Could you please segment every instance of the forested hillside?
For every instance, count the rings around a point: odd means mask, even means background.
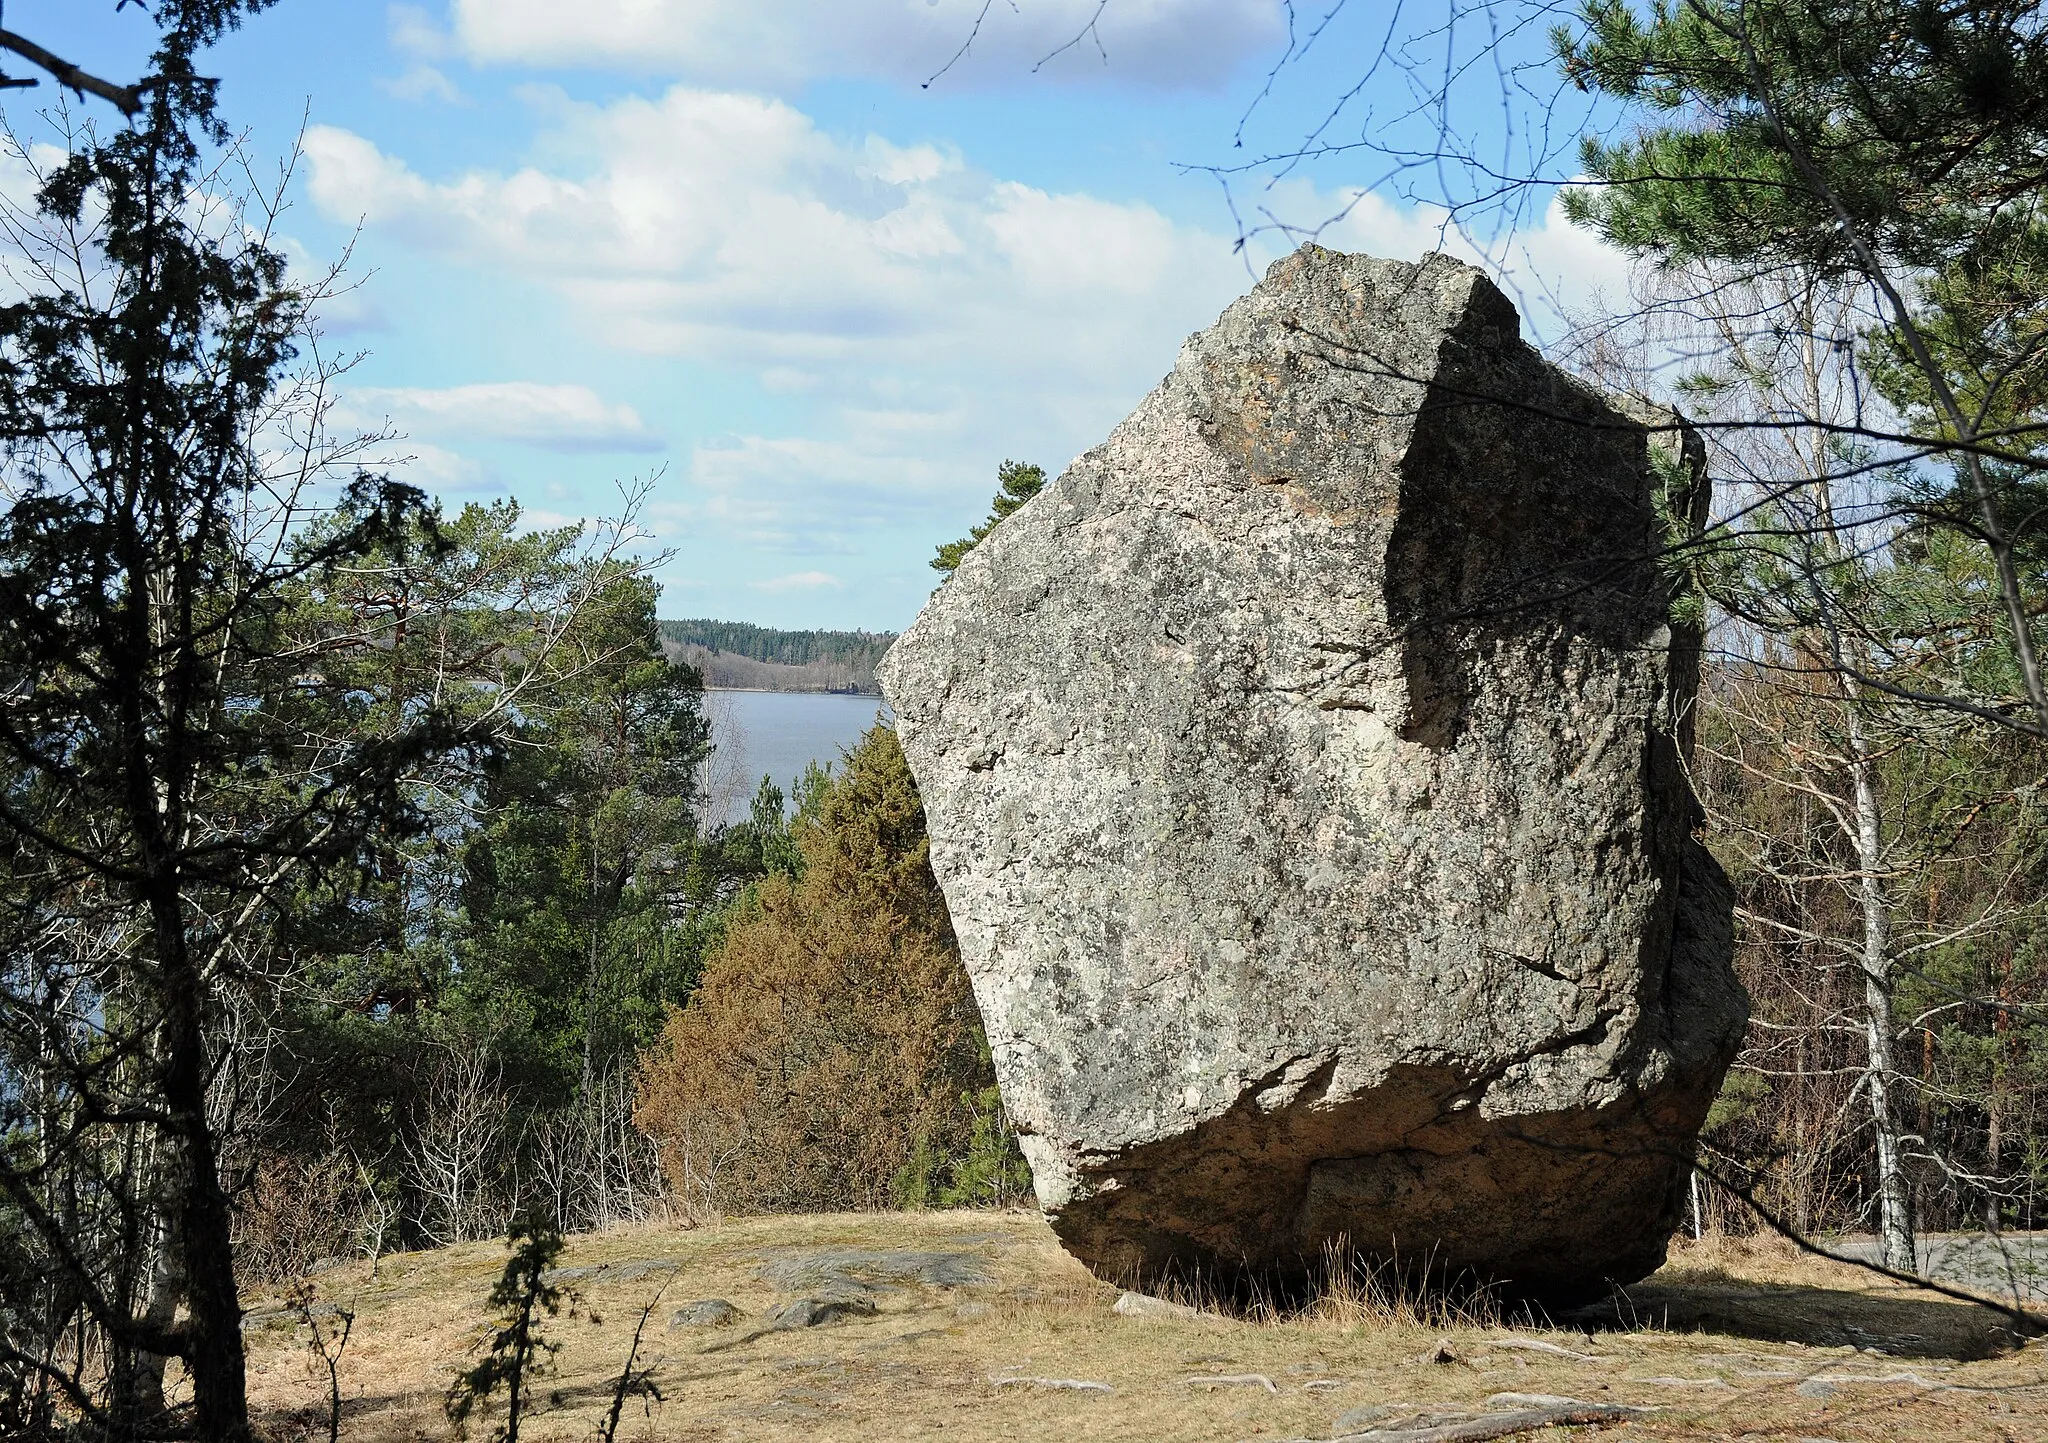
[[[364,468],[365,438],[326,426],[345,366],[317,343],[321,281],[303,282],[270,239],[279,199],[208,149],[230,140],[194,59],[257,4],[167,0],[140,19],[160,32],[147,91],[119,91],[134,123],[73,130],[70,153],[11,152],[37,175],[9,203],[0,238],[31,294],[0,310],[0,795],[0,1439],[251,1439],[242,1301],[250,1280],[297,1278],[332,1260],[518,1232],[530,1239],[706,1206],[757,1206],[690,1142],[718,1123],[656,1048],[699,989],[738,1002],[703,1037],[747,1048],[747,968],[789,936],[855,951],[867,989],[778,1012],[858,1060],[894,1043],[896,1004],[923,998],[918,1051],[876,1089],[917,1103],[876,1113],[866,1149],[789,1124],[776,1136],[858,1166],[810,1169],[806,1197],[835,1203],[1014,1196],[1019,1164],[995,1106],[989,1064],[924,853],[921,810],[891,735],[877,731],[837,778],[812,770],[792,818],[772,786],[740,822],[707,815],[703,773],[710,742],[697,671],[664,658],[649,560],[633,553],[643,486],[610,521],[536,529],[510,499],[448,508],[398,477]],[[715,638],[866,681],[887,638],[857,635],[785,643],[755,627]],[[833,1009],[854,996],[869,1004],[872,1034],[849,1033]],[[633,1126],[641,1092],[659,1100],[663,1131]],[[768,1128],[777,1102],[764,1089],[747,1116]],[[879,874],[912,922],[872,900]]]
[[[708,619],[660,621],[662,644],[670,658],[697,667],[709,687],[797,691],[876,692],[875,669],[895,634],[860,631],[786,630]]]

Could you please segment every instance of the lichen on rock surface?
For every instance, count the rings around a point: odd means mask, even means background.
[[[1301,1270],[1334,1241],[1562,1299],[1640,1277],[1658,1266],[1679,1212],[1694,1136],[1740,1039],[1747,1005],[1731,971],[1731,895],[1702,844],[1684,764],[1700,640],[1670,591],[1670,528],[1700,525],[1708,498],[1698,442],[1673,418],[1602,396],[1548,364],[1520,339],[1515,308],[1480,272],[1439,255],[1411,265],[1307,247],[1286,258],[1182,351],[1174,370],[1123,424],[974,549],[887,656],[880,675],[927,810],[933,857],[1041,1203],[1065,1245],[1102,1275],[1136,1286],[1178,1274]]]

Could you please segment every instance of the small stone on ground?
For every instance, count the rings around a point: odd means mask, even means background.
[[[776,1306],[762,1316],[763,1331],[790,1331],[840,1322],[849,1318],[875,1316],[878,1310],[871,1299],[851,1295],[839,1295],[825,1298],[801,1298]]]
[[[672,1315],[668,1326],[670,1331],[699,1327],[726,1327],[738,1322],[743,1316],[741,1310],[726,1299],[711,1298],[693,1301],[680,1308]]]
[[[1203,1316],[1199,1309],[1136,1292],[1125,1291],[1119,1295],[1113,1306],[1113,1311],[1121,1316],[1152,1318],[1197,1319]]]

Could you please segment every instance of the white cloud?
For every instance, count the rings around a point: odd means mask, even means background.
[[[395,477],[433,496],[475,495],[499,489],[498,478],[473,459],[439,446],[408,441],[395,441],[376,448],[362,458],[363,469],[372,472],[389,471]]]
[[[440,388],[355,388],[346,395],[342,418],[362,426],[390,425],[398,430],[511,442],[559,451],[651,451],[662,447],[630,406],[609,404],[586,386],[507,382]]]
[[[396,99],[415,103],[430,100],[453,105],[469,105],[469,99],[444,72],[434,66],[421,64],[413,66],[396,78],[377,81],[379,88]]]
[[[870,424],[869,418],[841,413],[835,417],[840,435],[829,438],[739,436],[698,446],[690,459],[688,490],[655,503],[649,521],[665,539],[709,531],[757,548],[813,555],[849,553],[856,549],[850,538],[915,516],[929,529],[947,526],[963,495],[991,490],[992,464],[970,478],[959,438],[948,434],[932,445],[929,422],[921,424],[922,437]]]
[[[1219,304],[1244,280],[1224,238],[1177,227],[1148,206],[1050,194],[979,175],[935,147],[845,142],[819,132],[805,115],[778,101],[676,88],[659,100],[627,99],[605,108],[566,105],[550,146],[570,159],[556,171],[480,172],[432,183],[353,133],[317,126],[307,136],[313,198],[331,216],[386,227],[424,248],[545,280],[567,295],[609,341],[633,349],[782,368],[782,384],[794,386],[804,369],[836,366],[850,356],[925,354],[939,337],[967,338],[981,352],[1057,341],[1088,381],[1121,364],[1087,342],[1092,331],[1188,317],[1190,282]]]
[[[458,52],[452,36],[422,7],[412,4],[398,3],[387,6],[387,25],[390,42],[394,50],[416,61],[428,62],[447,58]]]
[[[560,511],[522,505],[516,530],[516,534],[525,535],[574,527],[587,530],[595,524],[591,518]]]
[[[1034,75],[1166,86],[1213,86],[1281,36],[1281,0],[1019,0],[989,4],[982,0],[587,0],[572,6],[556,0],[453,0],[453,36],[473,60],[543,66],[588,65],[741,84],[792,83],[819,76],[855,76],[921,84],[954,60],[940,84],[968,85],[1022,81]]]
[[[1180,224],[1147,205],[1042,190],[984,175],[947,146],[831,136],[782,101],[682,87],[597,107],[551,97],[540,147],[549,165],[428,179],[352,132],[317,126],[307,136],[313,198],[328,215],[367,223],[468,267],[492,267],[554,291],[602,345],[747,371],[809,421],[802,435],[738,435],[700,443],[650,519],[669,539],[709,535],[819,556],[856,549],[859,532],[894,526],[953,536],[980,515],[1004,456],[1057,467],[1102,436],[1171,367],[1179,343],[1252,283],[1231,235]],[[1323,244],[1411,260],[1434,248],[1476,255],[1438,214],[1289,184],[1261,197],[1273,212],[1322,230]],[[1617,256],[1571,230],[1555,210],[1498,258],[1527,310],[1555,282],[1568,300],[1626,272]],[[1276,232],[1250,247],[1256,265],[1294,243]],[[407,414],[423,426],[432,407],[419,402]],[[639,420],[621,418],[614,431],[630,439]],[[605,408],[584,392],[582,416]]]
[[[738,437],[698,449],[691,469],[690,520],[741,536],[795,541],[900,518],[907,507],[948,519],[985,501],[996,461],[1009,454],[1057,465],[1101,435],[1167,369],[1184,334],[1209,320],[1248,280],[1226,237],[1178,226],[1149,206],[1050,193],[982,175],[945,147],[827,136],[797,109],[771,99],[677,88],[657,99],[629,98],[604,107],[555,103],[549,167],[429,180],[353,133],[319,126],[307,134],[311,195],[328,215],[377,227],[468,266],[490,266],[553,289],[604,345],[745,370],[824,417],[823,439]],[[838,511],[827,517],[808,499],[827,491]]]
[[[828,573],[817,571],[805,571],[759,581],[752,583],[754,589],[769,593],[800,591],[813,591],[829,588],[840,588],[843,584],[840,579]]]
[[[436,63],[456,56],[461,52],[453,37],[425,10],[414,4],[393,4],[387,7],[387,24],[391,49],[409,62],[400,76],[377,80],[378,87],[395,98],[414,103],[435,99],[446,104],[466,106],[472,102]]]

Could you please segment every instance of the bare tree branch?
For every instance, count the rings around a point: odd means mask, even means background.
[[[61,85],[79,94],[90,93],[112,103],[124,116],[133,117],[141,110],[145,85],[123,86],[98,77],[59,57],[23,36],[0,28],[0,48],[17,54],[50,73]],[[14,83],[32,85],[37,82],[30,81]]]

